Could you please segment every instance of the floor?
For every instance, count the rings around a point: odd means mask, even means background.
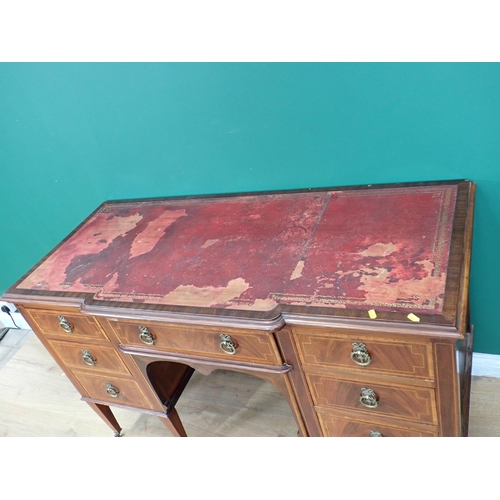
[[[12,328],[7,332],[5,336],[0,342],[0,369],[2,369],[12,357],[27,340],[34,334],[31,330],[23,329],[16,329]],[[0,325],[0,329],[2,329],[4,325]]]
[[[112,432],[87,405],[81,402],[79,395],[31,330],[10,330],[0,344],[0,437],[79,437],[111,437]],[[179,402],[177,407],[189,436],[259,436],[292,437],[297,435],[297,426],[288,405],[276,389],[266,382],[247,375],[219,370],[206,377],[195,373]],[[469,434],[473,437],[487,437],[500,436],[500,378],[473,377],[472,385]],[[158,417],[115,408],[114,412],[123,429],[123,437],[171,436]]]

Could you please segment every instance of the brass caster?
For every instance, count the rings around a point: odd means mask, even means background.
[[[114,437],[121,437],[121,431],[118,431],[114,433]]]

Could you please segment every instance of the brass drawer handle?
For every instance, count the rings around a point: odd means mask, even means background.
[[[67,320],[64,316],[59,316],[57,317],[59,320],[59,325],[65,332],[69,333],[73,333],[73,331],[74,331],[72,326]]]
[[[352,343],[353,348],[352,352],[350,356],[353,361],[357,364],[361,366],[368,366],[371,362],[371,357],[367,349],[365,344],[361,343]]]
[[[378,398],[376,394],[372,389],[366,388],[362,388],[361,391],[361,395],[359,400],[365,407],[370,408],[376,408],[378,405]]]
[[[85,350],[82,350],[82,356],[83,360],[87,365],[91,366],[95,366],[96,364],[96,360],[89,351]]]
[[[118,397],[119,393],[119,390],[111,384],[110,383],[106,383],[106,391],[110,396],[115,398]]]
[[[147,327],[143,326],[139,326],[140,333],[139,336],[140,340],[144,343],[148,345],[154,345],[155,343],[154,337]]]
[[[237,346],[233,340],[230,335],[224,334],[220,334],[221,342],[220,341],[220,346],[221,350],[227,354],[233,355],[237,352],[236,351]]]
[[[373,430],[370,430],[370,437],[383,437],[383,434],[381,432]]]

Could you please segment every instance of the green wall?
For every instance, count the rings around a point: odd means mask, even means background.
[[[387,64],[20,64],[0,63],[0,147],[1,199],[0,294],[10,286],[104,200],[114,199],[409,181],[421,181],[465,178],[478,182],[472,277],[472,312],[476,330],[475,351],[500,355],[500,342],[494,313],[500,302],[498,280],[500,234],[500,64],[463,63]]]

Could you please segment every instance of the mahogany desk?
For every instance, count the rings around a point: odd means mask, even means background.
[[[475,185],[468,180],[355,187],[214,196],[104,202],[56,248],[4,294],[3,299],[14,303],[85,400],[119,436],[121,430],[109,407],[115,405],[160,416],[173,435],[186,435],[175,405],[195,369],[205,374],[221,368],[249,373],[273,383],[288,401],[303,436],[458,436],[467,434],[472,346],[468,296]]]

